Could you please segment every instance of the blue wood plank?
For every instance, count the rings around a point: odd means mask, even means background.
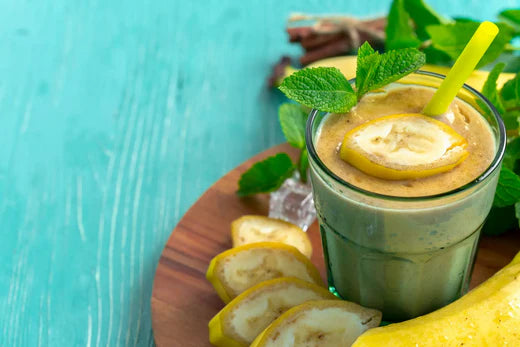
[[[46,3],[26,1],[2,1],[0,16],[0,148],[0,346],[90,346],[153,345],[149,302],[156,261],[172,228],[198,196],[222,175],[252,155],[282,141],[275,112],[282,97],[266,89],[265,80],[273,63],[283,54],[298,54],[298,48],[289,45],[284,31],[285,19],[291,11],[322,13],[340,12],[363,16],[385,13],[390,1],[310,1],[178,1],[55,1]],[[440,12],[489,19],[501,9],[520,5],[518,0],[463,1],[437,0],[431,2]]]

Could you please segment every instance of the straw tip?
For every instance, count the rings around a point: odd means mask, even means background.
[[[478,29],[479,30],[485,31],[486,33],[490,35],[495,36],[498,34],[499,30],[498,26],[492,22],[489,21],[485,21],[481,23]]]

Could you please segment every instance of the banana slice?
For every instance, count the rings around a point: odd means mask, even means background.
[[[213,258],[208,269],[206,277],[211,283],[222,300],[227,303],[247,289],[263,281],[280,277],[294,277],[323,286],[319,272],[309,259],[294,247],[280,242],[259,242],[240,246],[226,251]]]
[[[312,247],[309,239],[306,233],[297,226],[291,223],[276,219],[254,215],[247,215],[234,220],[231,225],[231,230],[233,245],[235,247],[250,243],[261,242],[281,242],[295,247],[306,256],[310,258],[312,253]]]
[[[278,318],[255,339],[250,347],[291,347],[295,346],[318,347],[351,346],[356,339],[366,330],[379,326],[382,316],[380,311],[363,307],[351,302],[335,300],[324,300],[322,301],[311,301],[292,308],[287,311]]]
[[[346,134],[340,150],[341,159],[369,175],[389,180],[398,180],[422,178],[451,170],[462,162],[467,156],[467,141],[452,128],[448,125],[433,118],[419,114],[399,114],[378,118],[353,129]]]
[[[320,286],[295,278],[283,277],[263,282],[247,290],[235,298],[216,315],[209,323],[209,339],[213,345],[221,347],[238,347],[247,346],[273,321],[287,310],[302,303],[313,300],[337,299],[332,293]]]

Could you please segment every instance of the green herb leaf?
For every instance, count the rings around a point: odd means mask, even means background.
[[[421,44],[421,40],[418,39],[411,24],[410,16],[405,9],[404,0],[393,0],[387,19],[388,21],[385,31],[386,35],[385,47],[387,51],[395,49],[411,47],[416,48]]]
[[[498,17],[512,26],[513,26],[517,33],[516,34],[520,33],[520,9],[511,9],[503,11],[498,15]]]
[[[515,215],[515,205],[503,207],[500,208],[496,207],[492,207],[490,212],[483,227],[482,232],[487,235],[499,235],[510,230],[514,228],[518,225],[518,221]]]
[[[262,161],[256,163],[242,175],[239,181],[239,189],[236,193],[240,196],[245,196],[258,193],[262,193],[274,191],[280,187],[285,180],[291,176],[294,171],[294,166],[289,156],[285,153],[279,153],[274,156],[269,157]]]
[[[289,144],[297,148],[301,149],[305,147],[305,130],[307,118],[308,117],[307,113],[303,111],[301,106],[296,104],[290,103],[283,103],[279,108],[279,119],[281,127],[285,137]]]
[[[366,43],[359,49],[362,50],[361,59],[358,56],[356,80],[357,95],[359,100],[365,93],[371,90],[377,89],[397,80],[420,68],[425,62],[425,54],[414,48],[408,48],[390,51],[380,55],[377,51],[368,55],[369,49],[365,47]]]
[[[454,60],[456,60],[478,27],[480,23],[476,22],[458,22],[451,24],[427,26],[426,30],[431,38],[433,47],[448,54]],[[513,31],[511,27],[503,23],[496,23],[500,30],[499,33],[480,61],[477,67],[483,66],[495,60],[504,50],[506,46],[512,39]]]
[[[507,131],[518,131],[520,126],[520,111],[516,111],[515,110],[507,112],[506,112],[502,114],[501,115],[505,125]]]
[[[365,41],[359,48],[357,54],[357,61],[362,60],[375,53],[375,51],[367,41]]]
[[[520,137],[516,137],[518,138],[515,138],[507,144],[506,149],[503,160],[503,167],[507,168],[511,170],[515,171],[516,162],[520,159]]]
[[[512,205],[520,201],[520,177],[510,169],[503,167],[501,170],[497,187],[496,193],[494,199],[493,205],[497,207],[503,207]]]
[[[517,105],[518,103],[520,107],[520,73],[517,73],[515,77],[504,84],[500,93],[501,96],[503,100],[507,101],[511,101],[512,99]]]
[[[404,0],[404,7],[410,16],[413,21],[414,21],[417,35],[421,40],[426,40],[430,38],[426,31],[426,27],[430,25],[443,24],[448,21],[438,14],[427,4],[422,0]]]
[[[505,111],[500,95],[497,90],[497,81],[500,74],[503,70],[505,66],[505,63],[500,63],[495,65],[495,66],[489,74],[485,83],[482,90],[482,94],[497,108],[498,112],[502,115]]]
[[[514,208],[515,206],[515,216],[517,219],[517,224],[520,228],[520,202],[516,202],[518,203],[515,203]]]
[[[356,103],[356,95],[350,84],[343,74],[337,68],[327,67],[318,67],[316,68],[306,68],[296,72],[284,79],[279,88],[287,97],[308,107],[312,107],[321,111],[339,113],[348,112]]]
[[[309,166],[308,157],[308,153],[305,147],[301,152],[300,155],[298,163],[298,168],[300,176],[300,180],[304,183],[308,182],[307,181],[307,170]]]

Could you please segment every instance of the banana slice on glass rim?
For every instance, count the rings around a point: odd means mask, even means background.
[[[431,117],[419,114],[398,114],[378,118],[361,125],[351,130],[345,135],[340,151],[341,159],[367,174],[376,177],[389,180],[401,180],[422,178],[449,171],[464,161],[468,155],[466,139],[448,125]]]

